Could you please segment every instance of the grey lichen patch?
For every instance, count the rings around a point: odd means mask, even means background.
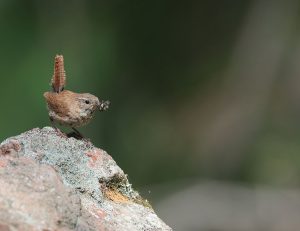
[[[105,158],[106,153],[104,151],[99,154],[103,161],[94,167],[89,164],[91,158],[85,154],[96,149],[90,142],[83,141],[70,138],[61,137],[53,128],[46,127],[42,129],[34,129],[13,138],[21,144],[22,148],[19,155],[33,158],[42,163],[51,165],[59,172],[65,184],[75,189],[81,189],[80,191],[86,193],[99,202],[103,200],[102,193],[98,185],[98,179],[102,177],[107,178],[112,176],[117,173],[121,175],[125,173],[122,171],[111,158]]]
[[[147,207],[151,208],[150,204],[140,196],[138,192],[133,189],[124,173],[110,156],[104,151],[96,147],[89,142],[63,137],[51,127],[46,127],[42,129],[34,129],[5,141],[2,146],[9,146],[12,142],[20,144],[19,151],[19,155],[33,158],[41,163],[53,166],[59,173],[65,183],[79,192],[83,194],[88,194],[92,198],[99,202],[103,202],[103,191],[107,197],[114,198],[120,197],[128,198],[128,201],[140,204]]]

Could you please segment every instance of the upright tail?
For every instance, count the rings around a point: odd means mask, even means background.
[[[54,92],[55,92],[59,93],[64,90],[64,88],[66,81],[66,76],[64,68],[64,62],[63,55],[56,55],[55,57],[54,68],[54,72],[51,83]]]

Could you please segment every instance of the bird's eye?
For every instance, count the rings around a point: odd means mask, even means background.
[[[87,104],[90,104],[90,101],[89,100],[85,100],[86,105]]]

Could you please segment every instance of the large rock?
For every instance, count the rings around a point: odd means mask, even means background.
[[[0,146],[0,231],[29,230],[43,231],[58,230],[76,230],[80,231],[91,230],[171,230],[154,212],[149,203],[133,190],[124,173],[111,157],[104,151],[95,147],[90,142],[63,137],[52,128],[46,127],[42,129],[33,129],[18,136],[7,139]]]

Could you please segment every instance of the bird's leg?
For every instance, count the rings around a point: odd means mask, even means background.
[[[59,130],[55,125],[54,121],[52,117],[49,117],[51,124],[51,125],[59,135],[66,138],[68,136],[66,134],[61,131],[60,132],[60,128]]]
[[[84,137],[76,128],[72,127],[72,128],[74,132],[73,131],[70,135],[69,133],[69,136],[73,136],[75,138],[80,139],[87,142],[91,142],[90,141],[88,138],[84,138]]]
[[[72,127],[73,130],[75,135],[75,138],[81,139],[85,138],[83,136],[76,128]]]

